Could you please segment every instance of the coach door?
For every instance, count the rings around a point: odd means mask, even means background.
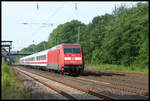
[[[57,50],[57,67],[59,71],[60,69],[60,50]]]

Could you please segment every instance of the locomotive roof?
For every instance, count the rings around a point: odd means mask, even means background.
[[[81,44],[73,43],[63,43],[63,45],[79,45]]]
[[[49,51],[54,50],[60,48],[61,45],[73,45],[74,46],[79,45],[81,44],[73,43],[64,43],[60,44],[51,48],[50,50],[49,48]]]

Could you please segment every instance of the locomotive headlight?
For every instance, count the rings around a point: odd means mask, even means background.
[[[82,58],[80,57],[76,57],[75,60],[82,60]]]
[[[65,57],[64,60],[71,60],[71,57]]]

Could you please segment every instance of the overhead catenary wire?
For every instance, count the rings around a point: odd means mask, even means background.
[[[58,13],[60,10],[64,5],[64,3],[62,3],[51,16],[51,18],[55,16],[57,12]]]
[[[54,11],[54,13],[52,13],[52,15],[50,16],[51,18],[50,20],[52,20],[53,17],[56,16],[56,15],[62,8],[64,6],[64,3],[61,4],[59,7]],[[43,28],[43,26],[42,27],[41,26],[37,28],[37,30],[35,30],[34,32],[32,32],[31,36],[33,37],[34,36],[36,35],[39,34],[38,32]],[[40,8],[40,5],[37,3],[37,10],[39,15],[39,8]],[[23,24],[40,24],[40,23],[23,23]],[[48,25],[47,23],[41,23],[41,24],[46,25],[47,24]],[[50,24],[52,27],[54,24]],[[45,49],[45,44],[44,44],[44,49]],[[54,20],[54,19],[53,19]],[[45,26],[44,26],[45,27]],[[36,33],[36,34],[35,34]]]
[[[80,31],[79,33],[80,29],[80,25],[77,29],[78,33],[78,37],[77,42],[78,44],[80,39],[79,36]],[[78,3],[73,3],[75,4],[74,8],[75,6],[75,11],[76,13],[78,9],[77,4]],[[76,21],[78,17],[77,14],[73,13],[76,15],[76,19],[75,17]],[[60,38],[64,38],[65,37],[65,33],[64,35]],[[57,38],[55,38],[55,45],[57,42],[56,43],[57,39],[56,41]],[[70,39],[69,35],[67,39],[70,40]]]
[[[50,21],[55,19],[52,19],[54,16],[56,16],[57,13],[58,15],[58,13],[62,8],[64,5],[64,3],[63,3],[57,8],[56,9],[48,18],[50,18],[50,20],[45,22],[50,22]]]
[[[64,3],[62,3],[55,11],[51,16],[51,21],[52,19],[56,14],[57,13],[60,11],[60,8],[61,10],[64,5]],[[56,43],[56,37],[55,39],[55,45]],[[53,20],[54,20],[54,19],[53,18]],[[51,33],[50,32],[50,34],[51,34]],[[50,38],[50,35],[49,36]]]
[[[52,20],[52,17],[54,17],[56,15],[56,13],[58,13],[58,12],[63,7],[64,3],[63,3],[57,8],[54,13],[52,13],[52,15],[50,16]],[[36,33],[43,28],[43,26],[38,27],[37,30],[31,34],[31,36],[34,36],[36,32]],[[48,23],[23,23],[23,24],[43,24],[43,25],[46,25],[46,24],[48,25]],[[39,4],[37,3],[37,10],[39,10]],[[50,26],[54,26],[54,24],[51,23]],[[44,27],[45,27],[45,26]],[[37,35],[37,34],[36,35]]]

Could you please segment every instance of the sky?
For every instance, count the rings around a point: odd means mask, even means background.
[[[103,2],[96,1],[98,2],[71,2],[67,1],[59,2],[54,1],[52,2],[27,2],[23,1],[21,2],[15,1],[11,2],[5,1],[1,2],[1,11],[2,19],[1,17],[2,25],[2,33],[1,37],[2,35],[1,41],[6,40],[13,41],[12,44],[12,51],[18,51],[32,44],[38,44],[43,41],[47,41],[50,33],[60,24],[63,24],[72,20],[78,20],[85,24],[89,24],[95,16],[101,16],[106,14],[111,14],[114,9],[115,5],[118,7],[122,4],[126,4],[127,7],[131,7],[136,5],[137,2],[134,1],[130,2],[119,2],[115,1]]]

